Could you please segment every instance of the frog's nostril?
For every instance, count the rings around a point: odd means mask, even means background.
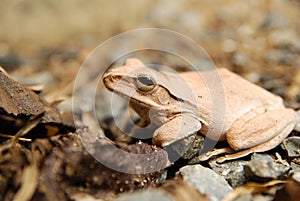
[[[121,78],[121,76],[117,75],[107,75],[107,77],[106,75],[104,79],[109,80],[109,82],[113,83],[118,82]]]
[[[104,73],[104,74],[108,74],[112,72],[112,69],[108,68]]]

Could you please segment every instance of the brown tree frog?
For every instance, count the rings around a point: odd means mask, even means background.
[[[282,142],[284,138],[288,136],[295,126],[297,118],[296,111],[284,107],[282,99],[266,90],[247,81],[241,77],[225,69],[217,69],[209,71],[199,72],[194,71],[179,73],[157,71],[147,67],[138,59],[131,58],[127,60],[124,66],[110,69],[103,75],[103,82],[106,88],[130,99],[130,103],[134,110],[146,121],[154,121],[159,127],[155,131],[152,138],[153,144],[164,147],[174,142],[199,132],[213,140],[220,141],[227,141],[233,154],[226,155],[221,161],[241,157],[253,152],[263,152],[272,149]],[[205,81],[198,75],[200,74],[208,79],[217,73],[222,86],[224,99],[224,114],[219,117],[213,115],[213,107],[215,106],[211,98],[211,93],[215,92],[208,88]],[[211,132],[208,136],[209,130],[222,123],[222,130],[219,132]]]

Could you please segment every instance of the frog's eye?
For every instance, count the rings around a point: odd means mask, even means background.
[[[143,92],[149,92],[153,90],[156,86],[157,85],[155,81],[151,76],[147,75],[140,75],[137,77],[136,84],[137,89]]]

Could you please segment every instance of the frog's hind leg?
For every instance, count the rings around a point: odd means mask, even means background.
[[[280,133],[280,134],[273,138],[261,144],[248,149],[242,150],[232,154],[228,154],[224,156],[217,158],[217,162],[220,163],[224,162],[228,160],[232,160],[240,158],[248,155],[252,153],[259,152],[264,152],[274,148],[284,140],[286,136],[290,133],[291,130],[287,128]]]
[[[236,129],[231,129],[226,133],[226,137],[229,144],[234,150],[242,150],[233,154],[229,154],[219,158],[217,162],[221,162],[242,157],[254,152],[262,152],[267,151],[274,148],[284,140],[290,133],[293,129],[295,125],[296,121],[296,114],[294,110],[290,109],[282,109],[278,110],[267,111],[258,115],[251,115],[254,117],[250,118],[245,117],[245,119],[242,118],[234,123],[233,128]]]

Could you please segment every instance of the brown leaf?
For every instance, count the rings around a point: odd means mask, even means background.
[[[36,123],[51,124],[50,135],[57,134],[62,127],[70,128],[74,128],[72,120],[69,116],[63,114],[56,108],[56,104],[48,104],[45,100],[32,90],[22,84],[17,82],[8,76],[3,69],[0,68],[0,116],[2,120],[1,114],[11,116],[16,118],[14,121],[18,119],[24,119],[26,123],[28,118],[38,116],[42,114],[41,121]],[[45,127],[47,131],[49,127]]]
[[[280,189],[286,182],[286,181],[277,180],[273,180],[264,184],[253,183],[249,183],[243,186],[238,187],[236,188],[228,194],[224,200],[225,201],[233,201],[241,199],[243,199],[244,196],[248,196],[251,197],[258,194],[263,194],[273,196],[275,195],[276,190]]]
[[[35,115],[39,113],[45,107],[46,103],[34,92],[28,88],[12,79],[7,76],[5,72],[0,69],[0,98],[1,96],[0,107],[1,109],[8,114],[12,114],[15,116],[23,115],[28,116]]]

